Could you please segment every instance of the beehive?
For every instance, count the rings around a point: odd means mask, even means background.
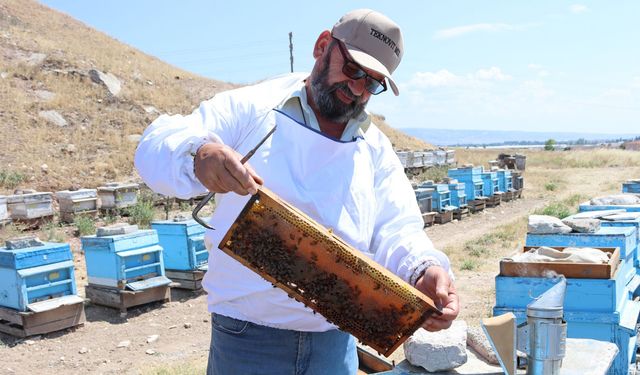
[[[208,253],[204,243],[204,236],[205,228],[192,219],[188,219],[185,217],[179,216],[171,220],[155,221],[151,223],[151,228],[157,231],[160,244],[163,249],[163,257],[166,270],[179,270],[183,271],[199,269],[206,270],[208,261]]]
[[[433,314],[439,312],[431,299],[418,291],[384,268],[368,258],[307,216],[263,187],[252,197],[220,243],[220,249],[289,294],[293,298],[309,307],[343,330],[352,334],[365,344],[388,356]]]
[[[76,215],[83,215],[95,217],[97,213],[97,189],[80,189],[75,191],[66,190],[56,192],[56,197],[59,203],[60,219],[62,222],[69,223],[73,222]]]
[[[481,198],[483,195],[483,183],[481,175],[482,171],[482,167],[474,167],[469,167],[453,168],[448,170],[448,176],[457,180],[460,182],[465,184],[465,193],[468,200],[473,200]]]
[[[85,256],[89,284],[97,286],[119,289],[142,290],[161,285],[166,285],[171,282],[165,275],[162,253],[162,248],[158,242],[158,237],[155,230],[138,230],[136,226],[115,225],[110,227],[100,227],[96,235],[80,237]]]
[[[110,209],[119,209],[129,207],[135,205],[137,202],[137,193],[140,187],[135,183],[121,183],[113,182],[97,188],[98,194],[101,204],[101,209],[109,210]]]
[[[51,192],[34,192],[36,193],[19,194],[8,196],[7,201],[8,209],[13,220],[29,220],[50,217],[54,214],[52,203],[53,199]]]
[[[52,243],[42,242],[33,237],[8,240],[5,247],[0,247],[0,306],[6,307],[20,311],[28,311],[34,303],[50,300],[67,296],[74,296],[78,299],[74,272],[73,257],[68,243]]]

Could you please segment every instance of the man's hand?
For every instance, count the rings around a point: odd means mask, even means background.
[[[198,149],[197,153],[194,159],[194,172],[196,176],[200,181],[209,191],[217,193],[225,193],[232,191],[240,195],[256,194],[259,186],[264,182],[248,164],[244,165],[240,163],[242,156],[234,150],[226,145],[215,143],[206,143]]]
[[[423,276],[419,278],[416,284],[416,288],[434,300],[435,305],[440,307],[443,313],[442,315],[438,316],[434,314],[426,320],[422,327],[433,332],[449,328],[454,320],[459,314],[459,299],[455,287],[446,270],[439,266],[429,266]]]

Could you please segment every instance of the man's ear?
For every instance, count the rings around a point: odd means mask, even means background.
[[[331,34],[329,30],[324,30],[319,36],[314,46],[313,53],[314,58],[317,59],[325,53],[331,42],[332,38]]]

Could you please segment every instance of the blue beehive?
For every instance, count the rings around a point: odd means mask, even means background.
[[[579,205],[579,212],[591,211],[614,210],[618,210],[622,209],[628,212],[640,212],[640,205],[593,205],[589,202],[584,202]]]
[[[620,249],[621,269],[617,272],[618,277],[622,277],[626,284],[633,281],[634,285],[638,279],[634,265],[636,258],[637,236],[636,229],[631,227],[601,227],[597,232],[593,233],[542,234],[527,234],[525,246],[537,247],[541,246],[578,247],[593,247],[597,248],[608,247],[608,248],[617,247]],[[623,269],[623,273],[619,272]]]
[[[629,180],[622,184],[622,192],[625,193],[632,193],[639,194],[640,192],[640,179],[636,179],[638,180]]]
[[[587,338],[612,342],[618,346],[619,352],[609,373],[614,374],[627,374],[631,363],[635,363],[635,354],[637,342],[637,337],[635,328],[640,312],[640,303],[629,298],[629,294],[621,284],[616,273],[615,279],[567,279],[567,287],[564,306],[564,319],[567,323],[567,338]],[[531,302],[533,298],[541,294],[555,283],[555,279],[528,277],[507,277],[497,276],[496,281],[496,305],[493,312],[496,316],[512,311],[516,316],[518,324],[524,323],[526,319],[526,305]],[[623,289],[623,293],[616,292],[617,288]]]
[[[457,207],[462,208],[467,207],[467,202],[465,190],[466,190],[465,183],[459,182],[452,182],[448,184],[451,195],[451,205]]]
[[[165,272],[162,254],[163,248],[159,245],[158,236],[155,230],[138,230],[136,226],[113,226],[98,229],[97,235],[81,237],[81,241],[85,256],[89,285],[121,289],[142,290],[158,286],[167,285],[172,281],[165,277]]]
[[[497,171],[498,179],[498,183],[499,191],[506,192],[510,191],[513,189],[513,185],[511,171],[503,169],[501,169]]]
[[[449,190],[448,184],[435,184],[431,181],[428,181],[418,186],[421,188],[429,188],[433,189],[432,196],[432,207],[434,211],[439,211],[439,212],[452,210],[456,208],[452,206],[451,201],[451,194]]]
[[[464,168],[454,168],[448,170],[448,176],[460,182],[465,184],[465,193],[468,200],[480,199],[483,195],[483,183],[481,175],[483,170],[482,167],[466,167]]]
[[[6,241],[6,247],[0,247],[0,306],[6,307],[20,311],[34,310],[29,307],[36,302],[69,296],[77,296],[77,290],[74,272],[73,258],[69,244],[41,242],[34,237]]]
[[[483,182],[483,196],[490,197],[500,192],[499,187],[498,180],[498,176],[497,172],[493,171],[486,171],[480,174]]]
[[[207,271],[208,265],[208,252],[204,243],[204,238],[205,228],[192,219],[190,220],[184,217],[177,217],[172,220],[162,221],[155,221],[151,223],[151,227],[157,231],[160,244],[163,249],[163,253],[164,265],[167,270],[178,270],[182,271],[199,270]]]

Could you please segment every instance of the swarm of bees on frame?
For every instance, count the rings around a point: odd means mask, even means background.
[[[421,323],[432,311],[426,311],[423,303],[418,302],[411,292],[370,267],[365,260],[344,252],[342,248],[316,235],[313,230],[308,230],[309,225],[299,218],[264,205],[260,200],[253,200],[236,221],[223,241],[223,250],[287,293],[292,298],[304,304],[344,331],[351,333],[362,342],[387,355],[419,327]]]

